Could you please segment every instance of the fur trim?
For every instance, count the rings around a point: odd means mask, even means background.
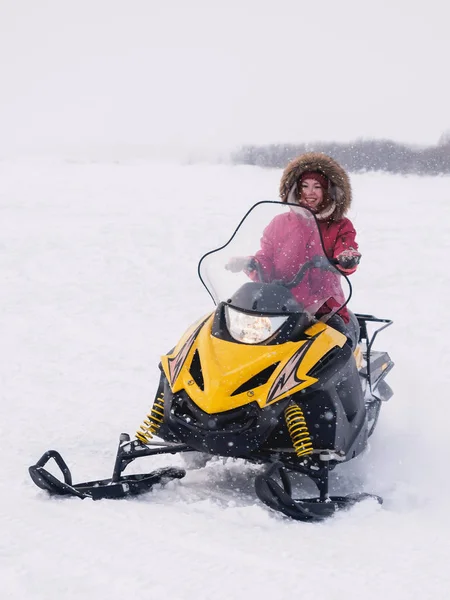
[[[321,212],[315,215],[318,220],[324,220],[324,221],[330,218],[333,214],[336,208],[336,204],[337,203],[333,202],[326,209]]]
[[[318,218],[339,221],[347,212],[351,206],[352,196],[351,184],[347,172],[333,159],[326,154],[315,152],[310,152],[301,155],[291,161],[284,170],[280,183],[280,197],[283,202],[292,202],[294,193],[296,197],[297,183],[303,172],[308,171],[317,171],[324,174],[328,179],[329,182],[327,194],[329,201],[321,214],[328,213],[333,204],[335,205],[333,211],[327,216]]]

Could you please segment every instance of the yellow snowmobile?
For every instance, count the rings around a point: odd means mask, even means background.
[[[123,475],[126,466],[140,456],[197,451],[208,455],[239,458],[266,466],[255,479],[255,491],[259,499],[271,508],[297,520],[307,521],[322,520],[342,508],[369,497],[382,499],[371,494],[329,495],[329,471],[364,451],[377,422],[381,404],[393,395],[385,377],[394,365],[387,353],[373,350],[373,343],[379,331],[391,325],[392,321],[363,314],[356,314],[356,337],[329,324],[331,317],[347,303],[351,295],[351,284],[326,257],[315,218],[310,212],[295,205],[269,201],[258,203],[248,211],[227,244],[203,256],[198,269],[200,279],[216,304],[215,310],[190,327],[172,350],[161,358],[159,386],[151,410],[133,440],[126,434],[121,434],[112,478],[73,485],[70,470],[58,452],[49,450],[28,470],[34,482],[49,493],[95,499],[124,497],[149,491],[153,486],[185,475],[184,469],[170,467],[140,475]],[[303,228],[305,249],[301,263],[292,265],[291,277],[278,278],[263,270],[256,256],[265,227],[276,218],[285,218],[289,214]],[[289,471],[307,475],[317,486],[320,496],[313,498],[293,498]],[[43,467],[54,458],[65,480],[59,480]],[[230,259],[237,256],[246,257],[240,269],[229,269]],[[321,311],[327,304],[334,307],[325,314]],[[344,282],[347,287],[347,295],[341,289]]]

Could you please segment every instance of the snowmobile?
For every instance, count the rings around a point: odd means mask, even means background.
[[[126,432],[120,435],[112,476],[107,479],[73,484],[70,470],[58,451],[49,450],[28,470],[34,483],[51,494],[95,499],[127,497],[149,491],[153,486],[184,477],[186,470],[176,467],[168,467],[143,474],[123,475],[125,468],[138,457],[199,451],[210,456],[233,457],[262,465],[255,479],[255,494],[268,507],[296,520],[319,521],[331,516],[338,510],[370,497],[382,502],[379,496],[363,493],[334,496],[329,494],[329,474],[335,467],[360,455],[366,448],[376,426],[382,403],[390,399],[393,393],[385,378],[394,365],[387,352],[373,350],[373,344],[379,332],[392,324],[392,320],[356,313],[358,335],[355,339],[327,323],[331,316],[342,308],[351,297],[351,284],[326,257],[315,216],[305,208],[285,203],[265,201],[256,204],[248,211],[227,243],[203,256],[199,262],[198,275],[215,303],[215,309],[190,327],[171,351],[161,357],[159,385],[150,411],[133,440]],[[293,264],[291,276],[276,279],[262,269],[254,255],[259,247],[262,233],[271,220],[288,213],[304,227],[305,258],[301,264]],[[294,472],[305,475],[317,485],[318,497],[294,498],[291,476]],[[237,272],[228,268],[232,256],[249,256],[246,266]],[[53,458],[63,477],[59,479],[44,467]],[[319,311],[332,298],[336,307],[323,317]]]

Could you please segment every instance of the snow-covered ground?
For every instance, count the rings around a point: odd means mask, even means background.
[[[448,319],[450,178],[405,178],[374,174],[352,176],[355,200],[351,216],[357,226],[363,259],[354,281],[352,309],[394,319],[395,325],[380,335],[377,348],[388,350],[396,365],[388,379],[396,394],[384,409],[369,453],[334,472],[333,485],[364,489],[384,496],[383,507],[370,500],[321,524],[302,524],[282,518],[261,505],[252,492],[254,468],[235,461],[214,461],[174,483],[134,500],[97,502],[50,498],[31,483],[27,470],[49,447],[61,451],[77,481],[110,476],[119,433],[135,431],[150,407],[157,381],[159,356],[171,347],[187,326],[213,306],[196,276],[197,260],[205,251],[226,241],[244,211],[259,199],[276,199],[280,171],[220,165],[176,165],[140,162],[108,163],[72,163],[56,160],[0,161],[0,335],[1,414],[0,543],[0,598],[19,600],[119,599],[125,596],[174,600],[238,599],[242,598],[339,600],[393,598],[397,600],[445,600],[450,592],[450,535],[448,461],[450,328]],[[142,470],[182,462],[178,457],[161,457],[135,464]]]

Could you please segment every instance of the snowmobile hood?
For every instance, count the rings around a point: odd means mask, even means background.
[[[211,334],[213,318],[212,314],[204,324],[199,327],[188,330],[172,353],[162,357],[161,363],[173,394],[185,389],[194,403],[207,414],[214,414],[241,407],[255,401],[261,409],[315,383],[319,380],[309,374],[314,366],[331,350],[337,346],[342,347],[347,339],[342,334],[322,323],[316,323],[305,332],[305,339],[271,346],[242,344],[220,339]]]
[[[330,204],[334,202],[335,206],[334,210],[328,218],[330,220],[337,221],[343,217],[348,211],[351,205],[352,199],[352,193],[350,181],[347,173],[335,160],[325,154],[317,152],[310,152],[301,155],[289,162],[282,175],[279,191],[281,200],[285,202],[291,201],[295,202],[295,198],[288,199],[290,192],[293,191],[303,173],[309,171],[317,171],[324,174],[329,180],[328,196]]]

